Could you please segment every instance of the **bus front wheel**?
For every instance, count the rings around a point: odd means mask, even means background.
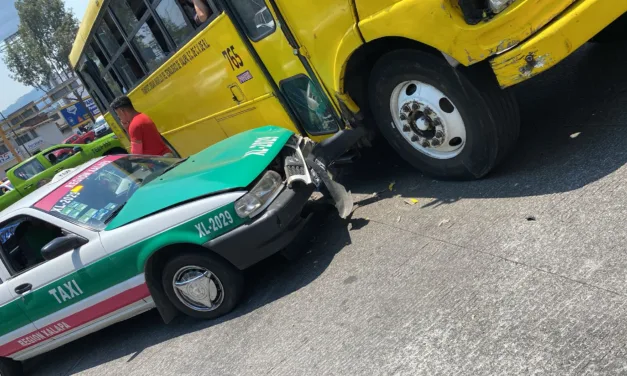
[[[379,129],[390,144],[404,159],[426,174],[443,180],[469,180],[481,178],[489,172],[505,157],[515,144],[519,133],[519,116],[517,104],[510,92],[501,90],[487,66],[453,69],[445,60],[425,52],[414,50],[398,50],[385,55],[377,61],[371,74],[369,85],[370,105]]]

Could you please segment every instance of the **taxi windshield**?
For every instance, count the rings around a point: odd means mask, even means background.
[[[98,230],[104,229],[108,221],[112,219],[139,188],[180,163],[183,159],[143,156],[110,156],[102,159],[79,173],[35,204],[35,208],[42,210],[65,220]]]

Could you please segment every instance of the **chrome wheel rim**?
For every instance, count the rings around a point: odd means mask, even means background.
[[[186,306],[196,311],[205,312],[212,311],[218,308],[224,300],[224,288],[219,278],[206,268],[197,266],[186,266],[179,269],[175,274],[172,282],[174,291],[178,299]]]
[[[460,154],[466,144],[466,131],[464,122],[458,109],[448,97],[437,88],[419,81],[405,81],[396,86],[390,100],[390,108],[393,120],[393,126],[413,148],[430,157],[438,159],[450,159]]]

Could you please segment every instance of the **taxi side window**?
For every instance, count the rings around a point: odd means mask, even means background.
[[[41,254],[41,249],[51,241],[58,237],[64,236],[62,230],[58,227],[33,217],[25,216],[21,216],[12,219],[0,225],[0,255],[11,275],[15,275],[38,265],[45,261]]]

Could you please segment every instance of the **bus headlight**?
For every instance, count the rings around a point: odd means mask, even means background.
[[[240,218],[253,217],[267,207],[278,194],[283,185],[282,177],[276,171],[267,171],[259,181],[251,190],[251,191],[235,201],[235,211]]]
[[[499,13],[509,6],[510,4],[514,2],[514,0],[490,0],[488,1],[489,5],[489,9],[495,14]]]

